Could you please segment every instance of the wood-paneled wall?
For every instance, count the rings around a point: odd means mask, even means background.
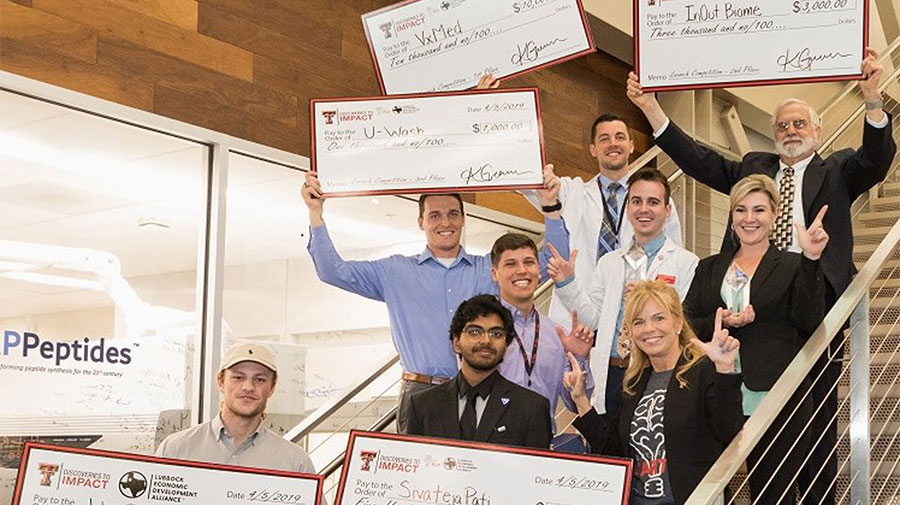
[[[306,156],[309,152],[308,99],[315,97],[374,95],[379,92],[359,15],[394,2],[391,0],[0,0],[0,69]],[[592,177],[596,167],[586,150],[591,122],[600,112],[611,111],[628,118],[639,155],[650,145],[649,125],[624,95],[624,81],[629,67],[608,55],[599,53],[518,77],[503,86],[536,86],[540,87],[547,156],[561,175]],[[521,197],[505,193],[481,193],[468,199],[503,211],[540,218]]]

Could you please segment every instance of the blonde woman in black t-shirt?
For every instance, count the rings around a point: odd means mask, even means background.
[[[564,382],[570,388],[579,414],[573,425],[586,437],[594,453],[631,457],[634,464],[630,503],[638,505],[681,505],[742,426],[740,375],[734,372],[739,343],[722,328],[720,313],[711,341],[706,343],[699,341],[684,317],[679,297],[673,288],[661,281],[646,281],[638,284],[629,295],[624,309],[623,331],[631,343],[631,359],[624,379],[622,405],[615,421],[599,415],[584,392],[584,375],[572,357],[573,371],[565,373]]]

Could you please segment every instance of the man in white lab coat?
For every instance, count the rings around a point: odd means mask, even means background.
[[[624,245],[634,235],[631,223],[624,216],[624,202],[628,187],[629,159],[634,150],[634,145],[625,122],[618,116],[606,113],[598,117],[592,125],[592,143],[588,146],[591,156],[597,160],[599,174],[585,181],[580,178],[561,177],[558,205],[547,207],[559,210],[568,230],[570,250],[579,249],[575,268],[576,274],[585,281],[591,278],[594,267],[601,256]],[[670,198],[671,213],[664,226],[665,234],[680,247],[682,243],[679,219],[673,203]],[[550,318],[555,321],[570,321],[571,317],[558,296],[554,294],[549,311]],[[524,195],[535,207],[542,208],[538,202],[535,194],[529,192]]]
[[[626,203],[627,217],[633,231],[622,247],[601,257],[594,270],[584,277],[578,272],[577,263],[580,252],[573,250],[570,259],[564,259],[554,252],[547,271],[556,284],[555,292],[567,309],[577,311],[579,319],[586,326],[597,330],[595,344],[590,354],[590,361],[595,380],[595,387],[592,402],[599,412],[615,418],[622,394],[622,379],[628,364],[627,343],[619,341],[625,299],[635,281],[660,279],[672,285],[683,299],[687,295],[699,258],[675,243],[673,238],[664,234],[664,227],[672,210],[669,200],[670,192],[666,177],[656,169],[643,168],[630,175]]]

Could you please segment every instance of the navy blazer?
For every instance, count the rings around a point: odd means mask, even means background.
[[[663,412],[667,468],[675,504],[683,504],[728,444],[741,429],[744,421],[740,386],[741,374],[717,374],[714,364],[704,356],[699,362],[685,373],[686,386],[681,388],[673,372],[666,391]],[[650,376],[649,367],[641,376],[634,395],[624,395],[616,424],[593,409],[574,420],[574,426],[585,436],[594,453],[633,458],[629,443],[631,423],[639,401],[643,395]],[[685,362],[682,356],[677,366],[682,366]]]
[[[804,172],[801,194],[806,227],[810,224],[822,207],[827,204],[829,208],[822,224],[831,237],[820,261],[825,276],[837,297],[845,290],[856,270],[852,260],[853,238],[850,209],[856,198],[884,179],[896,152],[896,145],[892,136],[892,119],[888,113],[888,125],[883,128],[876,128],[865,122],[862,147],[857,150],[847,148],[834,152],[824,159],[816,153]],[[740,161],[729,160],[712,150],[699,145],[672,122],[656,140],[657,145],[688,175],[719,192],[729,194],[734,184],[747,175],[759,173],[768,175],[774,178],[779,168],[779,157],[776,153],[750,152]],[[737,246],[727,233],[720,251],[733,251]]]
[[[552,437],[549,401],[541,395],[509,381],[497,372],[498,376],[481,417],[475,436],[475,441],[541,449],[549,449]],[[459,390],[456,382],[461,378],[458,373],[456,378],[438,386],[412,394],[409,399],[410,405],[406,434],[455,439],[460,439],[459,414]]]

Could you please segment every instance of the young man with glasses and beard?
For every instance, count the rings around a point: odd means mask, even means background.
[[[451,322],[450,339],[454,350],[460,358],[460,369],[455,378],[441,385],[409,396],[410,407],[406,435],[420,435],[546,449],[550,447],[551,431],[549,401],[539,394],[508,381],[497,370],[510,343],[515,337],[514,321],[510,313],[494,295],[478,295],[463,302],[457,309]]]

